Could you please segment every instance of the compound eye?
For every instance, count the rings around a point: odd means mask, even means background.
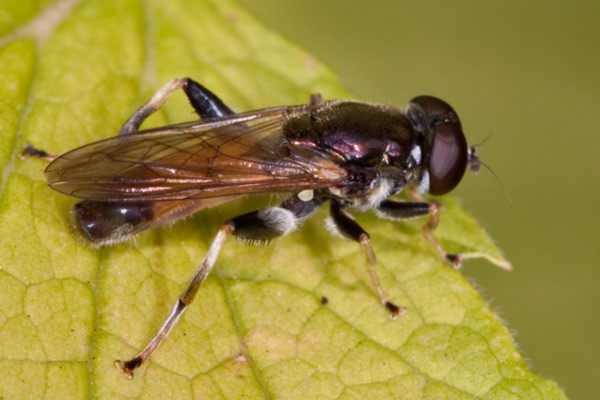
[[[466,169],[468,158],[468,149],[465,137],[459,124],[451,123],[442,123],[434,127],[431,151],[428,170],[430,183],[429,192],[435,195],[441,195],[447,193],[456,187],[462,178]]]
[[[444,101],[436,97],[424,95],[413,98],[409,103],[406,114],[414,129],[418,132],[426,133],[433,129],[437,126],[444,123],[451,123],[458,122],[458,118],[452,107]]]

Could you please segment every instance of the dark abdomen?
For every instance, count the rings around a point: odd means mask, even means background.
[[[124,202],[104,202],[88,200],[81,201],[74,206],[74,216],[77,227],[86,239],[97,245],[107,245],[126,241],[134,235],[146,229],[171,223],[191,215],[202,209],[214,207],[232,200],[239,196],[225,196],[216,198],[180,200]]]
[[[74,206],[74,213],[77,227],[88,240],[98,245],[117,243],[126,240],[134,234],[148,227],[154,217],[153,206],[153,202],[125,202],[121,203],[113,202],[104,202],[85,200],[78,203]]]

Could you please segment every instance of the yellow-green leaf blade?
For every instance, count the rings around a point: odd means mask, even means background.
[[[269,199],[238,203],[205,212],[172,228],[145,233],[134,242],[99,250],[88,247],[71,227],[69,211],[74,201],[46,188],[40,160],[19,160],[14,154],[26,141],[56,153],[113,134],[132,111],[161,84],[174,77],[191,76],[210,87],[235,109],[244,110],[270,105],[304,103],[311,92],[321,92],[328,97],[348,97],[333,75],[314,59],[267,30],[229,1],[181,1],[89,0],[75,6],[43,42],[17,37],[0,49],[0,91],[7,106],[0,105],[0,161],[6,176],[0,199],[0,395],[9,398],[83,398],[91,396],[102,398],[458,398],[565,398],[559,388],[529,372],[508,331],[460,273],[445,266],[420,234],[421,222],[395,223],[360,214],[357,219],[372,234],[382,280],[394,300],[409,308],[405,317],[391,321],[371,290],[362,255],[357,244],[331,237],[323,228],[324,210],[297,232],[266,247],[254,248],[229,240],[214,272],[200,291],[197,300],[147,366],[130,381],[112,365],[113,359],[133,356],[151,337],[202,257],[219,223],[245,209],[268,203]],[[447,247],[487,258],[504,267],[509,265],[485,232],[455,201],[447,198],[438,235]],[[177,95],[149,123],[156,124],[188,120],[195,117],[183,96]]]

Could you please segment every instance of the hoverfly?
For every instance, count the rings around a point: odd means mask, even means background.
[[[245,240],[266,242],[293,231],[327,201],[330,208],[329,227],[361,245],[366,255],[368,271],[373,288],[381,303],[395,317],[403,310],[388,298],[375,270],[376,258],[369,242],[369,234],[347,213],[348,208],[360,211],[374,210],[380,217],[397,220],[419,216],[430,216],[422,231],[443,258],[458,268],[462,260],[460,255],[447,253],[431,234],[438,221],[439,209],[436,203],[425,202],[419,193],[446,194],[458,185],[467,167],[478,170],[479,162],[473,146],[468,146],[457,114],[449,104],[433,96],[414,97],[405,109],[343,100],[324,101],[320,95],[312,95],[309,104],[268,108],[236,114],[216,95],[195,81],[187,78],[171,80],[125,122],[117,136],[89,144],[55,157],[28,145],[23,154],[52,160],[45,171],[50,188],[81,199],[74,207],[75,222],[83,235],[95,245],[105,245],[121,242],[146,229],[170,222],[249,194],[278,192],[289,194],[281,204],[241,215],[224,223],[217,232],[204,258],[157,333],[142,351],[128,361],[117,361],[117,365],[130,376],[153,352],[174,326],[214,266],[226,237],[231,235]],[[138,130],[145,119],[160,108],[169,95],[181,88],[202,120],[143,130]],[[407,189],[412,195],[412,201],[399,202],[387,198]]]

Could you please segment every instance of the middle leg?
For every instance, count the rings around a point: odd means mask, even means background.
[[[367,265],[367,269],[372,285],[375,290],[382,305],[384,305],[394,318],[403,313],[404,308],[391,302],[381,283],[379,276],[375,268],[376,264],[376,257],[374,252],[370,243],[370,236],[358,223],[342,210],[341,205],[333,199],[331,202],[331,216],[333,224],[342,235],[359,243],[365,252]]]

